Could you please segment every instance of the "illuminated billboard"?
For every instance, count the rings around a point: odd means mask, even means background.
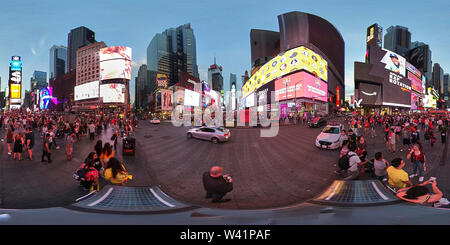
[[[21,97],[21,84],[10,84],[10,98],[13,99],[20,99]]]
[[[278,101],[295,98],[308,98],[320,101],[326,102],[328,95],[328,84],[312,75],[306,72],[298,72],[282,78],[275,80],[275,100]]]
[[[51,101],[56,105],[58,103],[56,98],[54,97],[53,96],[53,92],[52,87],[45,87],[47,88],[43,88],[40,93],[40,109],[48,109],[48,107]]]
[[[418,69],[408,62],[406,62],[406,69],[418,78],[421,79],[422,77],[422,73]]]
[[[108,47],[100,49],[99,53],[100,65],[100,80],[117,79],[124,79],[131,80],[131,48],[123,46],[114,46],[112,47]]]
[[[423,92],[422,87],[422,81],[410,72],[408,72],[408,78],[411,82],[411,86],[412,90],[416,91],[420,93],[422,93]]]
[[[158,73],[156,77],[156,81],[157,87],[162,87],[166,88],[168,85],[168,79],[167,75]]]
[[[388,76],[383,84],[383,105],[403,107],[411,107],[411,81],[408,79],[398,74],[390,71]]]
[[[365,105],[381,105],[381,87],[380,85],[365,83],[361,83],[359,84],[358,95],[358,99],[361,100],[358,104]]]
[[[170,90],[162,89],[161,92],[161,109],[166,111],[168,110],[172,110],[173,108],[173,104],[172,100],[173,96],[173,92]]]
[[[124,103],[125,101],[125,85],[123,84],[116,83],[112,83],[110,84],[101,84],[100,87],[100,96],[103,100],[103,103]]]
[[[100,62],[100,80],[115,79],[126,79],[130,80],[131,78],[131,62],[130,60],[118,59],[114,59],[112,60],[108,60]]]
[[[187,106],[199,106],[200,104],[200,93],[198,93],[188,89],[185,89],[184,98],[184,105]]]
[[[131,60],[131,48],[124,46],[113,46],[111,47],[107,47],[100,49],[99,54],[99,56],[100,62],[113,59],[120,59]]]
[[[11,67],[11,71],[21,71],[22,69],[22,62],[20,61],[11,61],[10,65]]]
[[[76,101],[80,100],[98,98],[99,96],[99,81],[95,81],[91,82],[75,86],[74,91],[74,100]]]
[[[389,50],[383,49],[382,50],[386,52],[382,59],[381,58],[381,62],[385,64],[385,68],[403,76],[405,76],[406,66],[406,59],[403,57]]]
[[[19,84],[21,83],[22,79],[22,71],[16,70],[18,71],[10,71],[10,75],[9,79],[10,83]]]
[[[245,84],[242,89],[243,98],[265,84],[285,75],[296,71],[305,70],[326,81],[327,81],[327,61],[313,51],[303,46],[302,46],[283,52],[262,66]]]

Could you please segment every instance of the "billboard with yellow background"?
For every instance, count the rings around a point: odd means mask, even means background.
[[[303,46],[301,46],[296,48],[283,52],[262,66],[249,80],[242,88],[242,94],[244,98],[255,90],[269,82],[284,75],[297,71],[306,70],[325,81],[327,81],[327,61],[313,51]]]
[[[21,84],[10,84],[11,91],[10,96],[10,98],[15,99],[20,99],[21,97]]]

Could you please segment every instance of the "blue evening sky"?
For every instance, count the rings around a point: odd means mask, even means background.
[[[40,0],[2,1],[0,5],[0,71],[2,91],[7,84],[9,61],[14,54],[22,57],[24,89],[29,89],[31,76],[34,70],[49,71],[49,50],[52,45],[67,45],[67,35],[71,29],[84,25],[95,32],[97,41],[104,41],[108,46],[123,45],[132,47],[133,65],[131,96],[134,101],[134,81],[139,66],[146,62],[146,48],[154,35],[166,29],[190,22],[197,40],[197,60],[201,79],[207,80],[207,69],[213,62],[215,55],[218,64],[223,66],[225,89],[228,89],[229,73],[235,73],[238,77],[238,84],[241,85],[241,77],[251,66],[249,33],[252,28],[278,31],[277,15],[292,11],[301,11],[317,15],[329,21],[339,30],[345,40],[345,66],[346,94],[353,92],[353,61],[364,61],[366,28],[373,23],[381,24],[384,31],[391,25],[407,26],[412,34],[412,41],[423,41],[431,46],[433,63],[440,63],[446,73],[450,71],[450,1],[443,0],[430,2],[421,0],[399,1],[324,1],[283,0],[273,1],[229,0],[225,1],[183,0],[166,0],[162,1],[146,0],[123,1],[113,0],[94,0],[60,1]]]

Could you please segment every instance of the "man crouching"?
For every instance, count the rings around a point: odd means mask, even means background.
[[[213,166],[210,171],[203,174],[203,184],[206,191],[206,198],[212,198],[212,203],[217,203],[230,201],[232,199],[222,199],[227,193],[233,190],[232,179],[230,175],[222,175],[223,171],[223,168],[218,166]]]

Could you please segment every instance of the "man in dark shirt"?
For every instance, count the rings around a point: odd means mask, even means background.
[[[46,155],[49,163],[53,162],[52,161],[51,159],[50,144],[49,142],[50,134],[47,133],[45,136],[43,144],[43,153],[41,161],[42,162],[46,161],[44,159]]]
[[[226,202],[232,199],[222,199],[227,193],[233,190],[233,186],[231,176],[227,175],[222,175],[223,168],[217,166],[213,166],[210,171],[203,174],[203,184],[206,191],[206,198],[212,198],[212,202],[216,203],[221,202]]]
[[[26,146],[28,153],[28,157],[31,161],[32,159],[32,151],[34,144],[34,134],[29,126],[26,131],[25,137],[25,141],[27,148]]]

